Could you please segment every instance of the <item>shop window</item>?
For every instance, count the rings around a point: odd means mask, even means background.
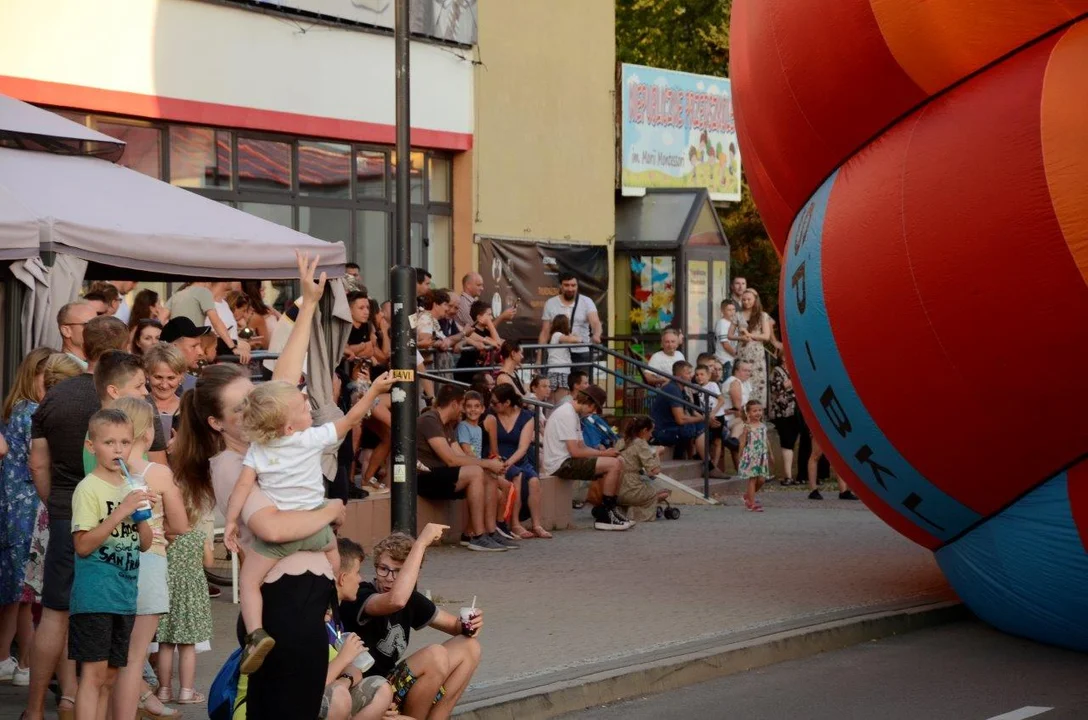
[[[351,146],[330,143],[301,141],[298,148],[299,178],[299,195],[335,198],[349,198],[351,181]]]
[[[446,157],[432,156],[429,159],[429,202],[450,202],[450,162]]]
[[[424,200],[423,185],[425,158],[424,152],[412,152],[410,156],[410,200],[413,205],[423,204]],[[391,152],[390,174],[393,180],[394,195],[395,197],[395,184],[397,168],[396,161],[396,152]]]
[[[238,184],[241,189],[290,192],[292,186],[292,170],[291,143],[282,142],[239,136],[238,141]]]
[[[160,128],[108,122],[97,119],[95,127],[98,131],[126,143],[124,152],[118,164],[157,179],[162,179],[162,171],[161,154],[162,140]]]
[[[293,228],[292,206],[275,204],[250,202],[238,202],[238,209],[274,223],[289,228]]]
[[[387,165],[386,153],[380,151],[360,150],[356,152],[356,196],[363,198],[386,198]]]
[[[351,239],[350,220],[350,210],[344,209],[317,207],[304,207],[299,207],[299,231],[319,239],[331,242],[342,242],[348,245]]]
[[[429,220],[427,259],[427,267],[433,277],[433,287],[451,289],[452,245],[451,220],[450,216],[430,215]]]
[[[186,126],[171,126],[169,130],[170,182],[177,186],[189,188],[209,188],[230,189],[232,185],[232,153],[230,132],[209,128]]]
[[[629,318],[631,330],[646,333],[656,333],[672,325],[675,314],[675,257],[669,256],[634,255],[630,257],[631,277],[630,283],[631,295]]]
[[[389,276],[391,265],[389,235],[389,214],[383,211],[371,210],[361,210],[356,212],[355,239],[352,256],[352,260],[360,265],[362,278],[371,297],[381,302],[388,298]]]

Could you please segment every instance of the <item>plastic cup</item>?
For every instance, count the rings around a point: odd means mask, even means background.
[[[368,651],[364,651],[353,659],[352,664],[363,674],[374,665],[375,661],[373,657]],[[335,646],[338,651],[342,648],[345,638],[354,633],[345,633],[338,637]]]
[[[477,615],[479,611],[477,608],[467,607],[461,607],[459,615],[460,619],[463,625],[467,627],[471,620]]]

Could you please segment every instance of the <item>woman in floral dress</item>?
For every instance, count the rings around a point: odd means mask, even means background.
[[[758,400],[762,406],[767,406],[767,363],[764,343],[773,340],[771,319],[763,310],[758,293],[750,287],[742,295],[742,307],[737,319],[742,329],[740,334],[741,344],[738,355],[738,360],[750,362],[752,373],[749,382],[751,386],[751,399]]]
[[[0,679],[9,679],[21,685],[29,683],[29,661],[33,638],[32,605],[23,600],[25,571],[40,501],[30,473],[29,460],[31,437],[31,418],[44,394],[43,367],[53,352],[50,348],[38,348],[28,354],[18,369],[16,380],[4,403],[0,419],[0,429],[10,449],[0,464],[0,587]],[[9,649],[17,634],[20,651],[19,662],[9,656]]]

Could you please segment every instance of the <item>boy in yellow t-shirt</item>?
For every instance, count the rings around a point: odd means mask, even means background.
[[[76,487],[72,501],[72,532],[75,551],[74,579],[71,591],[68,642],[69,658],[83,664],[76,699],[76,720],[91,720],[102,711],[118,668],[126,666],[130,636],[135,618],[140,551],[148,549],[152,542],[152,531],[146,519],[138,522],[131,516],[145,504],[155,499],[145,490],[131,490],[122,473],[119,461],[127,459],[133,440],[132,422],[118,409],[99,410],[89,421],[87,445],[96,458],[96,467]]]

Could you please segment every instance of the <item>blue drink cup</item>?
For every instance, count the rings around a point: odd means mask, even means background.
[[[147,491],[148,487],[141,477],[132,476],[123,460],[118,459],[118,463],[121,470],[131,491],[140,490]],[[139,523],[149,520],[152,516],[152,508],[149,502],[144,501],[131,516],[134,523]]]

